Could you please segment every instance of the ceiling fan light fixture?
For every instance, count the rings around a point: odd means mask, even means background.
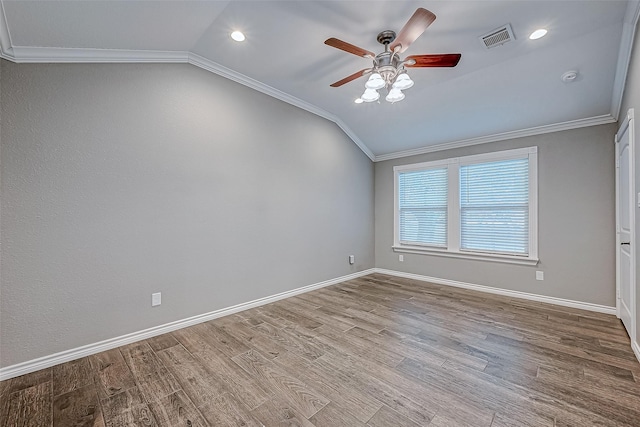
[[[395,82],[393,83],[392,88],[400,90],[405,90],[410,88],[414,85],[414,81],[405,73],[402,73],[397,77]]]
[[[405,95],[401,90],[396,88],[392,88],[389,92],[385,99],[388,102],[393,103],[398,102],[404,99]]]
[[[365,85],[366,88],[369,89],[375,90],[382,89],[386,84],[384,80],[380,74],[378,73],[373,73],[369,78]]]
[[[339,87],[363,76],[370,75],[365,84],[365,93],[354,102],[375,102],[381,97],[377,90],[386,89],[388,94],[385,98],[388,102],[394,103],[404,99],[405,95],[402,91],[413,87],[414,81],[408,76],[406,68],[456,67],[461,57],[461,53],[413,55],[406,57],[403,61],[401,54],[433,23],[436,18],[435,14],[423,8],[418,8],[400,31],[385,30],[380,32],[376,38],[378,42],[384,46],[384,51],[377,54],[336,38],[325,39],[325,44],[348,53],[372,60],[372,67],[358,71],[349,76],[330,85],[332,87]]]
[[[374,102],[378,100],[380,96],[378,92],[374,89],[367,88],[361,97],[362,101],[367,102]]]
[[[355,102],[353,103],[360,104],[364,102],[362,98],[357,98],[353,101]]]

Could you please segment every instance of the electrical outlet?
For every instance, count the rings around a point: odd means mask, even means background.
[[[536,271],[536,280],[541,281],[545,280],[544,279],[544,272],[542,271]]]
[[[400,254],[399,257],[399,262],[403,262],[404,260],[404,255]]]
[[[151,305],[154,306],[162,305],[161,304],[161,293],[153,293],[152,296],[152,301]]]
[[[353,265],[355,262],[355,257],[354,255],[350,255],[349,258],[349,264]]]

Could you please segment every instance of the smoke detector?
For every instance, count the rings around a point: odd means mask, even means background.
[[[488,49],[503,45],[516,39],[515,38],[512,28],[510,24],[506,24],[486,34],[479,37],[479,39],[485,48]]]
[[[568,71],[563,74],[562,73],[561,79],[563,82],[568,83],[575,81],[578,76],[578,71],[572,70]]]

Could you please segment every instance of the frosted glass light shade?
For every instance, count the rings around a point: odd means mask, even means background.
[[[378,92],[376,90],[367,88],[361,97],[361,99],[365,102],[373,102],[378,100],[380,96]]]
[[[403,73],[398,76],[393,84],[393,88],[401,90],[405,90],[412,87],[414,84],[413,80],[405,73]]]
[[[384,81],[379,73],[373,73],[369,78],[365,85],[367,89],[377,90],[383,88],[385,85],[385,81]]]
[[[402,91],[396,88],[392,88],[389,92],[389,94],[385,97],[386,101],[393,103],[403,100],[405,96],[402,92]]]

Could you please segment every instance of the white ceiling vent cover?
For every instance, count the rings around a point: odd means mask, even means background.
[[[514,34],[510,24],[507,24],[479,37],[479,38],[483,45],[486,49],[490,49],[495,47],[500,46],[511,41],[515,40]]]

